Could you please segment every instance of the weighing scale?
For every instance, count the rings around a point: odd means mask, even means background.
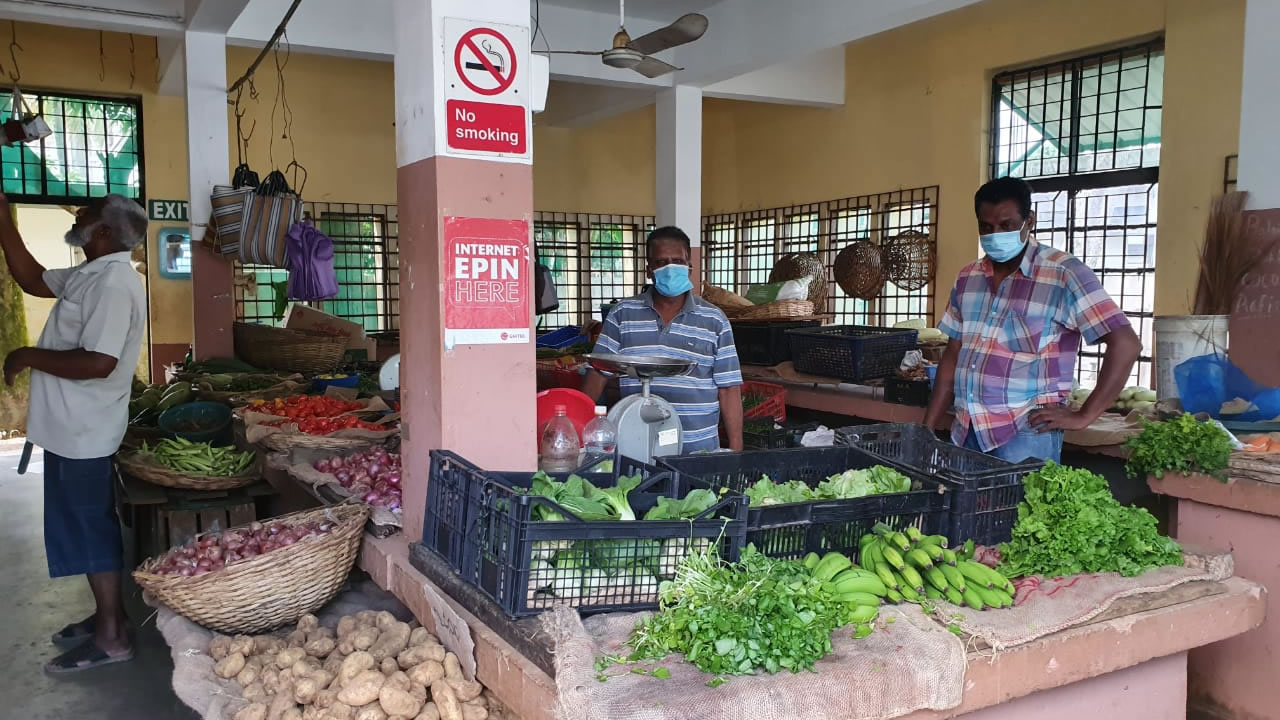
[[[631,395],[623,399],[609,411],[608,418],[618,427],[617,446],[620,455],[647,463],[655,457],[679,455],[682,450],[681,422],[673,406],[664,399],[649,393],[652,378],[685,375],[695,363],[691,361],[653,356],[598,354],[589,354],[584,357],[592,368],[608,376],[625,376],[640,381],[642,389],[640,394]]]

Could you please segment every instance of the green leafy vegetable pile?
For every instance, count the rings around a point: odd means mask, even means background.
[[[752,507],[784,504],[820,500],[850,499],[879,494],[907,492],[911,490],[911,482],[908,477],[890,468],[879,465],[859,470],[848,470],[843,473],[831,476],[813,488],[801,480],[792,480],[782,483],[775,483],[766,475],[744,491]]]
[[[1010,578],[1034,575],[1057,577],[1077,574],[1114,571],[1126,576],[1134,576],[1150,568],[1181,564],[1181,550],[1173,540],[1159,535],[1155,518],[1146,509],[1122,506],[1112,495],[1106,481],[1100,476],[1085,470],[1069,468],[1048,462],[1042,470],[1028,474],[1024,479],[1025,499],[1018,507],[1018,519],[1009,542],[1001,545],[1002,561],[999,571]]]
[[[773,674],[784,669],[794,672],[809,669],[832,650],[830,632],[850,621],[850,606],[836,599],[830,584],[812,575],[802,562],[767,558],[748,546],[737,564],[723,564],[710,552],[693,553],[679,566],[674,580],[661,585],[662,611],[639,622],[629,641],[633,651],[630,661],[657,659],[682,652],[688,661],[705,672],[721,675],[750,673],[759,668]]]
[[[1191,414],[1184,414],[1174,420],[1146,423],[1142,433],[1127,440],[1126,445],[1131,453],[1125,468],[1131,477],[1151,475],[1162,477],[1165,472],[1204,473],[1225,481],[1228,463],[1232,448],[1229,435],[1213,423],[1197,421]]]

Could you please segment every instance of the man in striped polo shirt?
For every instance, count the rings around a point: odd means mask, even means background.
[[[647,274],[653,285],[639,295],[619,303],[608,313],[594,350],[600,353],[659,356],[695,361],[688,375],[652,379],[651,391],[673,405],[681,420],[684,453],[720,449],[719,425],[722,414],[730,450],[742,450],[743,409],[741,399],[742,375],[729,321],[721,310],[693,294],[690,276],[690,239],[677,227],[662,227],[651,232],[647,239]],[[602,393],[606,378],[593,371],[585,381],[583,391],[595,400]],[[620,380],[623,396],[641,392],[641,382],[625,377]]]

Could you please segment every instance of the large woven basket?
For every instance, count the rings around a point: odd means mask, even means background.
[[[750,320],[754,321],[787,320],[812,317],[814,313],[814,304],[807,300],[782,300],[758,305],[754,305],[725,312],[732,320]]]
[[[345,504],[290,514],[277,519],[291,526],[328,517],[337,523],[331,532],[321,536],[304,539],[290,546],[229,565],[222,569],[199,576],[161,575],[149,571],[159,563],[159,558],[148,559],[132,574],[140,587],[176,612],[204,627],[226,634],[248,634],[262,632],[295,622],[304,614],[319,609],[340,591],[357,557],[369,507],[362,504]]]
[[[723,288],[705,283],[702,293],[702,298],[727,313],[734,309],[749,307],[753,304],[744,297]]]
[[[849,244],[837,254],[834,264],[834,277],[839,286],[848,296],[867,300],[874,299],[882,294],[885,281],[880,248],[867,240],[858,240]]]
[[[297,372],[307,374],[323,373],[337,368],[342,362],[348,342],[348,338],[300,330],[238,322],[233,324],[233,336],[235,353],[242,361],[259,368]]]
[[[244,471],[235,475],[227,476],[197,475],[170,469],[134,452],[124,452],[117,455],[116,462],[122,471],[139,479],[166,487],[182,489],[205,490],[227,490],[248,486],[262,477],[258,459]]]
[[[289,452],[296,448],[317,449],[339,451],[359,450],[369,448],[380,443],[382,439],[370,438],[331,437],[301,433],[280,432],[269,435],[261,439],[260,444],[275,452]]]

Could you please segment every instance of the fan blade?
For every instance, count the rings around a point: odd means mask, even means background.
[[[541,50],[537,51],[533,51],[537,54],[542,54],[546,55],[553,54],[569,54],[578,55],[599,56],[603,55],[604,51],[588,51],[584,50],[572,51]]]
[[[652,57],[647,56],[631,69],[649,78],[656,78],[669,73],[677,71],[682,69]]]
[[[649,55],[697,40],[705,33],[708,27],[708,19],[704,15],[697,13],[691,13],[683,16],[667,26],[632,40],[628,47],[644,54]]]

